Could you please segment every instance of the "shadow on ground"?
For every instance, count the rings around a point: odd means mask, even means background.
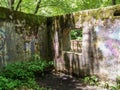
[[[48,74],[44,77],[40,77],[37,79],[40,86],[44,87],[51,88],[51,90],[105,90],[103,89],[98,89],[98,87],[85,86],[82,81],[79,80],[74,77],[72,77],[72,76],[61,73],[59,74],[54,73],[50,73]]]

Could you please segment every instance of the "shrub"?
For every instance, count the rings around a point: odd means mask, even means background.
[[[34,78],[34,75],[32,71],[28,72],[30,71],[27,70],[28,66],[26,62],[19,62],[11,64],[10,64],[5,67],[4,68],[1,73],[1,75],[7,78],[15,79],[16,81],[16,79],[21,80],[26,80],[26,81],[30,78]]]
[[[40,58],[36,58],[34,59],[33,59],[29,61],[18,62],[10,64],[3,68],[3,69],[0,73],[0,90],[14,90],[16,87],[16,89],[19,88],[32,88],[34,90],[46,90],[44,89],[40,89],[40,88],[35,79],[35,77],[37,74],[41,74],[38,76],[42,76],[46,73],[44,72],[49,70],[46,69],[54,67],[53,66],[53,62],[49,61],[51,62],[44,61],[46,60],[41,60]]]
[[[21,82],[18,80],[12,80],[12,79],[1,76],[0,77],[0,90],[11,90],[16,87],[20,85]]]

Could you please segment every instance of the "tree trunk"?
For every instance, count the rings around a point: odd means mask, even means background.
[[[116,5],[116,0],[112,0],[112,5]]]
[[[37,3],[34,13],[35,15],[38,11],[40,6],[41,0],[39,0]]]
[[[16,12],[18,10],[22,1],[23,0],[19,0],[19,1],[16,7]]]

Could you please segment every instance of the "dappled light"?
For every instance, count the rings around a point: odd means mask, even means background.
[[[120,9],[119,0],[0,0],[0,90],[120,90],[120,29]]]

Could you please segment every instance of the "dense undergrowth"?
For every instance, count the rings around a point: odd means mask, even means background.
[[[50,62],[40,59],[41,58],[32,57],[32,59],[27,61],[18,62],[10,64],[6,66],[1,70],[0,75],[0,90],[49,90],[44,87],[40,87],[37,82],[36,83],[35,77],[38,76],[42,77],[43,76],[53,68],[53,63],[52,61],[48,61]]]

